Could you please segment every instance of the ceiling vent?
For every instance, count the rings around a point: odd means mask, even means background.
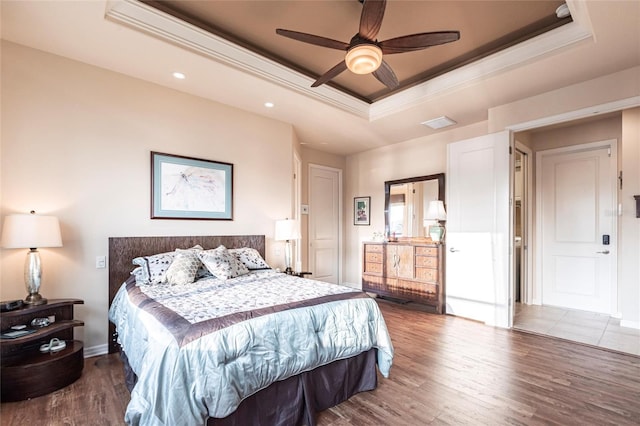
[[[437,118],[425,121],[421,123],[421,124],[429,127],[435,130],[447,127],[452,125],[457,124],[457,122],[445,116],[442,116]]]

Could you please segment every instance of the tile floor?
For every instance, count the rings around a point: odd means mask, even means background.
[[[640,329],[620,327],[620,320],[604,314],[546,306],[532,305],[527,305],[516,303],[514,322],[514,329],[533,332],[588,344],[640,356]]]

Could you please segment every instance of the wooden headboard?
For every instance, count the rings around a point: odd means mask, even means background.
[[[131,262],[135,257],[144,256],[173,251],[177,248],[187,248],[199,245],[206,249],[216,248],[220,245],[230,248],[251,247],[259,251],[262,257],[265,258],[265,235],[240,235],[236,236],[174,236],[142,237],[115,237],[109,238],[109,308],[116,293],[124,281],[128,279],[135,266]],[[118,346],[114,338],[115,326],[109,321],[109,353],[119,352]]]

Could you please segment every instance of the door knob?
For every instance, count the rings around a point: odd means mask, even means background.
[[[452,253],[460,251],[456,249],[452,247],[451,246],[450,251]]]
[[[599,251],[595,253],[608,254],[610,253],[609,250],[605,250],[603,251]]]

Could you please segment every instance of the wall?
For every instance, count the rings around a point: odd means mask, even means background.
[[[35,209],[39,213],[57,215],[61,221],[63,248],[41,250],[44,272],[41,293],[48,298],[82,298],[86,304],[77,308],[78,316],[86,324],[75,332],[88,349],[99,351],[107,341],[108,269],[95,269],[95,257],[108,253],[108,237],[117,236],[249,234],[265,234],[267,238],[267,261],[279,266],[281,259],[274,257],[272,240],[275,220],[291,214],[291,193],[282,189],[291,187],[293,133],[290,125],[91,66],[3,41],[2,48],[2,94],[1,171],[2,215]],[[150,220],[150,154],[151,150],[234,163],[234,221]],[[26,250],[5,250],[0,253],[0,296],[3,300],[24,298],[25,294],[22,272]]]
[[[397,144],[383,147],[347,157],[347,169],[344,180],[345,184],[344,198],[345,202],[345,240],[344,249],[345,253],[344,280],[346,284],[361,289],[362,255],[361,257],[362,242],[371,239],[374,232],[384,232],[384,182],[386,181],[446,172],[446,147],[448,143],[487,133],[486,121],[474,125],[451,130]],[[353,226],[353,197],[371,196],[371,226]]]
[[[346,251],[345,277],[347,282],[361,284],[361,242],[371,237],[374,231],[384,231],[384,205],[383,182],[386,180],[446,171],[445,144],[452,142],[499,131],[526,123],[534,123],[552,116],[576,119],[575,111],[586,109],[591,110],[603,104],[627,103],[640,93],[640,66],[512,102],[489,109],[487,121],[461,129],[455,129],[411,141],[357,154],[347,158],[345,201],[355,196],[372,195],[372,227],[356,227],[345,221]],[[640,245],[638,221],[625,216],[619,223],[619,234],[624,242],[619,248],[619,297],[622,314],[622,323],[638,326],[640,322],[640,283],[638,272]],[[619,120],[613,133],[622,141],[618,154],[626,174],[630,174],[631,185],[638,181],[638,171],[629,173],[628,169],[639,170],[638,149],[640,136],[637,112],[625,112],[622,116],[622,135]],[[519,141],[530,147],[534,144],[529,134],[520,132]],[[611,129],[603,130],[596,125],[596,133],[588,136],[599,138],[611,133]],[[629,209],[630,191],[619,194],[623,202],[623,209]],[[628,191],[636,190],[640,194],[640,188],[634,187]],[[576,133],[585,134],[581,129]],[[626,210],[624,215],[631,214]]]
[[[618,252],[624,255],[624,260],[619,262],[618,275],[619,298],[622,317],[621,325],[640,329],[640,218],[636,217],[635,200],[633,196],[640,196],[640,107],[623,111],[622,118],[622,137],[621,150],[623,154],[621,168],[623,172],[623,186],[618,195],[618,202],[622,204],[622,214],[619,218],[619,241]]]

